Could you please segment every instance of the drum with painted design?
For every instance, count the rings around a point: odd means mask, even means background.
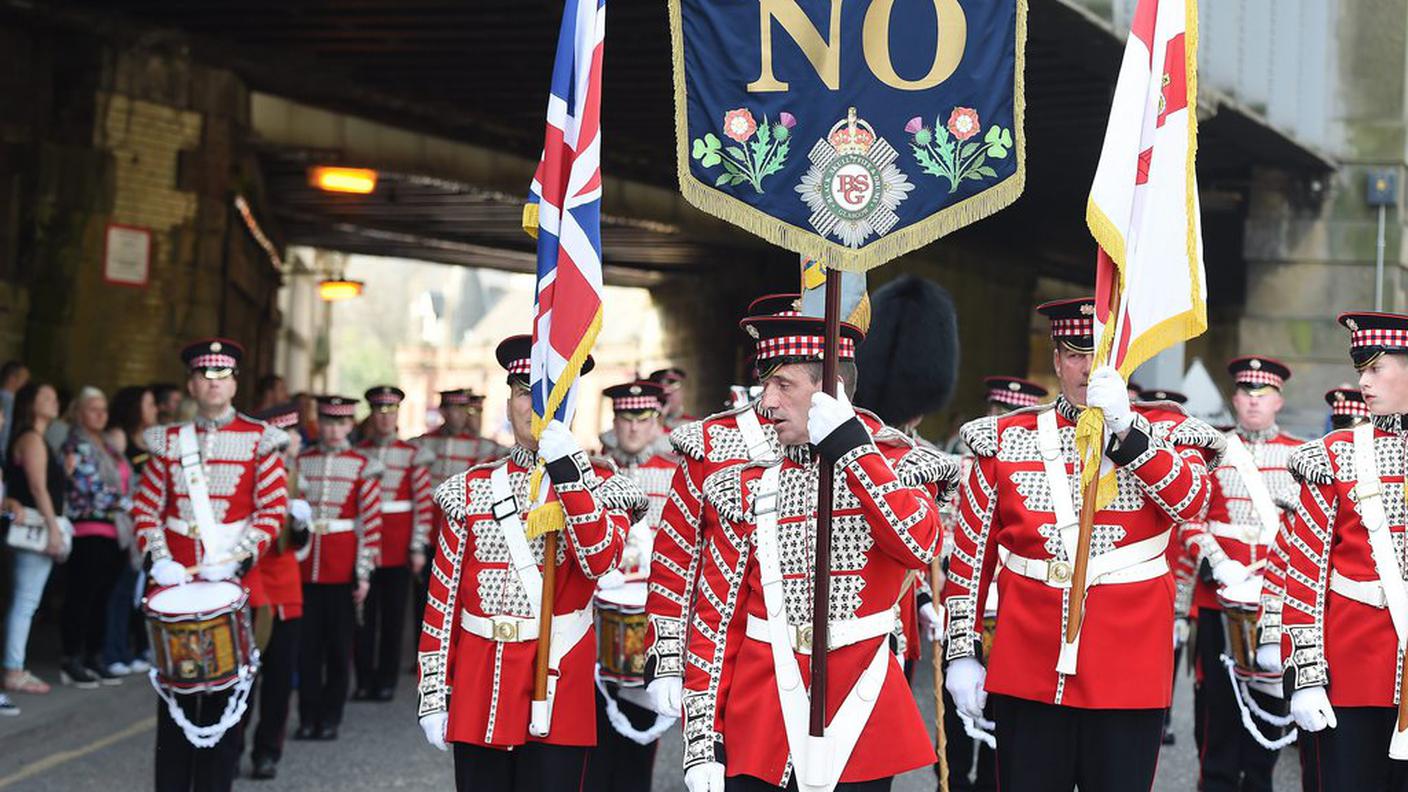
[[[241,669],[250,666],[256,649],[247,592],[240,584],[228,581],[195,581],[186,584],[155,590],[143,600],[158,681],[169,690],[179,693],[208,693],[227,689],[239,681]]]
[[[595,623],[598,645],[598,672],[600,677],[626,687],[638,687],[644,685],[645,657],[645,644],[648,622],[645,611],[647,584],[643,581],[633,581],[614,588],[599,590],[595,598]]]

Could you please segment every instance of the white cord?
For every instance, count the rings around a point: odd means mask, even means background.
[[[1245,684],[1235,673],[1235,662],[1225,654],[1219,656],[1227,670],[1239,708],[1244,727],[1256,741],[1266,750],[1277,751],[1294,742],[1298,736],[1298,730],[1293,729],[1281,738],[1273,741],[1266,738],[1254,723],[1246,700],[1251,698],[1249,691],[1244,699],[1243,692]],[[1262,719],[1272,726],[1283,727],[1289,724],[1293,719],[1288,717],[1275,716],[1265,712],[1253,702],[1253,706],[1257,709]]]
[[[252,687],[259,664],[259,652],[253,650],[250,665],[241,667],[238,680],[232,688],[223,713],[216,723],[206,726],[196,725],[189,720],[175,695],[160,684],[157,668],[153,667],[148,673],[150,682],[160,698],[167,704],[168,712],[172,719],[182,730],[189,742],[197,748],[209,748],[218,743],[228,729],[238,724],[248,707],[248,696]]]
[[[996,728],[991,721],[984,720],[976,722],[963,712],[959,711],[958,715],[964,727],[965,733],[971,738],[986,745],[996,751],[997,743],[995,735],[986,729]]]
[[[607,690],[598,674],[595,681],[597,687],[604,699],[607,718],[611,725],[619,734],[640,745],[647,745],[659,739],[675,722],[677,718],[656,714],[652,727],[643,731],[637,730],[620,710],[616,700]]]

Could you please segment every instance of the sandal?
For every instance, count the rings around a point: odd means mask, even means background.
[[[46,694],[50,692],[51,686],[27,670],[6,671],[4,681],[4,687],[7,691],[30,694]]]

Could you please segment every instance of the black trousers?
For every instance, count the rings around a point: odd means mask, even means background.
[[[395,690],[402,654],[407,603],[410,590],[410,570],[405,567],[384,567],[375,570],[371,579],[369,593],[364,605],[362,623],[356,628],[355,655],[356,687],[358,691]]]
[[[1299,741],[1303,752],[1308,751],[1302,764],[1303,771],[1302,788],[1308,792],[1336,792],[1340,790],[1374,790],[1378,792],[1408,792],[1408,762],[1390,760],[1387,754],[1389,740],[1396,723],[1396,707],[1336,707],[1335,711],[1338,727],[1311,734],[1302,733]]]
[[[953,699],[945,688],[942,692],[945,710],[944,725],[946,740],[946,755],[949,773],[949,789],[953,792],[994,792],[997,788],[995,752],[985,744],[979,742],[968,736],[964,728]],[[990,704],[984,714],[991,719],[992,709]]]
[[[456,791],[461,792],[585,792],[590,789],[584,783],[587,748],[529,742],[510,751],[462,743],[453,743]]]
[[[588,752],[584,789],[594,792],[650,792],[652,785],[652,771],[658,740],[643,746],[621,735],[610,723],[606,713],[604,697],[598,689],[596,693],[597,731],[598,744]],[[657,716],[654,711],[617,698],[616,702],[621,712],[635,729],[644,731],[654,724]]]
[[[784,789],[795,792],[797,787],[794,779],[790,779],[787,787],[779,787],[752,776],[733,776],[725,779],[725,792],[769,792],[780,789]],[[891,789],[892,781],[890,777],[861,782],[841,783],[835,787],[836,792],[887,792]]]
[[[1233,686],[1220,657],[1225,651],[1225,633],[1221,611],[1201,609],[1198,616],[1197,662],[1201,671],[1201,682],[1195,689],[1195,715],[1201,726],[1200,762],[1201,789],[1205,792],[1270,792],[1272,788],[1272,773],[1279,754],[1261,747],[1245,729]],[[1270,714],[1285,715],[1289,704],[1283,699],[1251,691],[1258,705]],[[1264,737],[1277,740],[1285,731],[1255,720]]]
[[[996,721],[998,789],[1008,792],[1070,792],[1078,787],[1083,792],[1135,792],[1152,789],[1161,745],[1164,709],[1082,709],[996,695],[989,697]]]
[[[297,669],[301,619],[284,620],[275,618],[268,643],[261,657],[261,666],[256,680],[259,698],[258,722],[253,734],[252,756],[256,759],[269,758],[276,762],[281,759],[295,674]]]
[[[348,692],[354,623],[353,584],[303,584],[304,607],[299,644],[299,709],[300,725],[314,728],[340,725]]]
[[[217,744],[209,748],[197,748],[190,743],[181,729],[170,716],[165,701],[157,700],[158,709],[155,752],[155,792],[229,792],[237,774],[240,752],[238,726],[228,729]],[[195,725],[209,725],[219,721],[231,693],[226,691],[209,695],[199,694],[177,697],[187,717]]]
[[[66,587],[61,617],[61,632],[62,652],[65,657],[90,658],[95,662],[101,662],[106,628],[108,599],[121,571],[124,561],[123,554],[115,539],[97,536],[84,536],[74,538],[72,552],[67,563]]]

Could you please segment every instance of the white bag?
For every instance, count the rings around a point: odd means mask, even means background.
[[[14,549],[44,554],[49,546],[47,525],[41,513],[36,509],[25,507],[12,521],[7,534],[7,544]],[[66,558],[72,552],[73,524],[64,516],[57,519],[63,541],[63,551],[62,556]]]

